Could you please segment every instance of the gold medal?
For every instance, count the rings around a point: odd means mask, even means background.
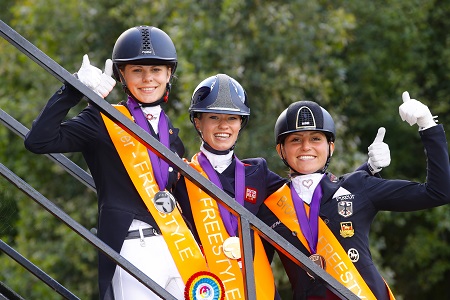
[[[223,251],[226,256],[231,259],[240,259],[241,257],[240,241],[238,237],[229,237],[224,241],[223,246]]]
[[[156,193],[154,197],[153,202],[157,210],[162,213],[166,214],[170,213],[174,210],[176,203],[175,199],[172,194],[167,191],[160,191]]]
[[[309,256],[309,259],[312,261],[321,268],[325,270],[326,268],[326,262],[323,256],[322,256],[318,254],[311,254],[313,255]],[[307,274],[312,278],[314,279],[314,275],[313,277],[309,272]]]

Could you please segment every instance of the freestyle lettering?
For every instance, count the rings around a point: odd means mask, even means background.
[[[231,261],[223,255],[223,247],[224,237],[222,233],[221,224],[218,218],[220,215],[211,197],[200,198],[201,207],[200,211],[202,218],[203,227],[204,227],[208,244],[214,256],[215,262],[211,263],[210,264],[211,269],[218,273],[221,280],[225,288],[225,299],[242,299],[241,290],[237,281],[235,270],[233,271],[233,265]],[[212,258],[208,256],[208,260]],[[237,272],[240,272],[239,267]],[[236,269],[235,265],[234,269]]]
[[[319,253],[325,258],[327,266],[327,272],[338,280],[359,297],[362,299],[367,299],[367,297],[362,294],[363,290],[357,281],[355,277],[355,273],[349,269],[349,265],[343,260],[339,254],[334,248],[332,244],[323,236],[320,236],[318,242],[317,249],[317,253]],[[347,262],[350,264],[352,262]]]
[[[116,124],[115,129],[120,138],[119,139],[123,148],[128,148],[129,152],[134,157],[132,168],[140,181],[141,187],[148,197],[146,198],[151,200],[159,190],[159,188],[154,176],[151,164],[149,161],[146,151],[143,151],[138,147],[140,144],[136,142],[128,133]],[[186,231],[181,226],[175,214],[165,214],[157,212],[163,221],[163,225],[167,228],[162,231],[170,233],[171,241],[175,247],[182,261],[194,257],[194,252],[190,246],[192,245],[185,235]]]

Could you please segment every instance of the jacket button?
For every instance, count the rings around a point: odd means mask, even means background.
[[[64,84],[57,92],[58,94],[62,94],[63,92],[66,88],[66,87]]]

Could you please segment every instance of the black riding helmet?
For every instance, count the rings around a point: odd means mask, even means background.
[[[123,90],[129,95],[138,101],[129,91],[125,81],[119,70],[123,66],[127,64],[158,65],[167,65],[171,67],[171,77],[173,77],[177,67],[177,56],[176,49],[170,37],[165,32],[158,28],[151,26],[141,25],[129,29],[122,33],[117,40],[114,46],[112,54],[113,68],[114,76],[117,80],[122,82]],[[168,82],[166,93],[160,101],[152,105],[156,105],[163,101],[167,102],[171,86]]]
[[[315,102],[311,101],[299,101],[293,103],[281,113],[276,122],[274,130],[275,140],[276,144],[283,145],[286,137],[291,133],[303,131],[320,131],[325,134],[329,143],[335,141],[336,131],[333,119],[329,113]],[[317,172],[325,173],[331,158],[331,151],[329,151],[329,155],[326,163],[323,169]],[[282,158],[283,162],[291,169],[296,172],[287,162],[283,156]]]
[[[233,78],[225,74],[217,74],[202,81],[195,89],[191,99],[191,103],[189,109],[191,123],[195,124],[193,119],[200,113],[213,113],[238,115],[242,117],[241,130],[245,127],[248,122],[250,112],[247,95],[242,86]],[[216,150],[212,151],[211,147],[203,140],[204,143],[208,150],[214,153],[218,151]],[[230,150],[226,151],[227,152],[234,149],[234,145]],[[201,138],[202,137],[201,133],[197,131]],[[225,153],[216,153],[220,155]]]

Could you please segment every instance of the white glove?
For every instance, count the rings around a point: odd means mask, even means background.
[[[403,104],[399,108],[399,113],[402,120],[408,122],[411,126],[415,124],[419,125],[419,130],[424,130],[437,125],[428,107],[422,103],[414,99],[410,99],[410,94],[406,91],[402,94]]]
[[[377,135],[374,140],[372,144],[368,148],[368,157],[369,155],[368,164],[369,170],[374,174],[379,172],[385,167],[389,166],[391,161],[390,152],[389,146],[385,143],[383,141],[385,134],[386,130],[383,126],[378,129]]]
[[[100,69],[96,67],[91,65],[87,53],[83,57],[83,61],[81,66],[77,74],[78,79],[96,93],[102,97],[105,98],[113,88],[117,82],[112,78],[112,63],[111,59],[107,59],[105,63],[105,70],[104,74]]]

